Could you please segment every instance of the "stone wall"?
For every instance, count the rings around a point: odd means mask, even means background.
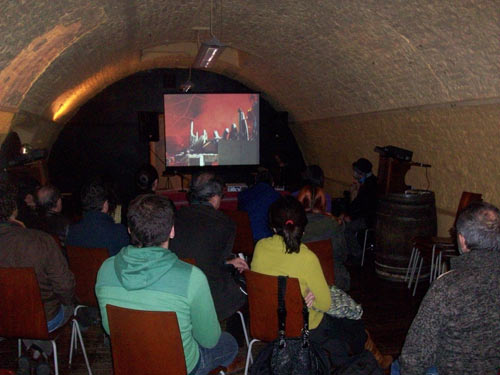
[[[481,103],[475,102],[422,107],[402,110],[363,114],[295,123],[291,126],[308,163],[317,163],[323,167],[326,177],[326,188],[337,197],[351,184],[351,163],[359,157],[365,157],[372,161],[375,172],[378,167],[378,154],[373,151],[375,146],[394,145],[414,151],[413,160],[433,165],[428,172],[431,190],[435,191],[438,216],[438,230],[440,235],[446,235],[453,222],[461,192],[468,191],[482,193],[485,200],[500,205],[500,103]],[[406,183],[416,188],[425,189],[428,185],[424,168],[413,167],[406,176]]]

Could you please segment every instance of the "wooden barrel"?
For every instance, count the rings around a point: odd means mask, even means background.
[[[422,190],[411,190],[403,194],[391,194],[381,197],[378,204],[376,230],[376,273],[382,278],[393,281],[403,282],[411,254],[412,248],[412,239],[417,236],[436,236],[437,223],[434,192]],[[425,264],[421,273],[420,279],[428,277],[430,268],[429,264]]]

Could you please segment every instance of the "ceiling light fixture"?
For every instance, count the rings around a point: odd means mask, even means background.
[[[211,0],[210,7],[210,33],[212,37],[210,40],[201,43],[199,47],[197,55],[192,66],[196,68],[202,68],[206,69],[213,65],[217,59],[222,53],[224,51],[225,45],[218,40],[213,33],[212,23],[213,11],[213,0]]]

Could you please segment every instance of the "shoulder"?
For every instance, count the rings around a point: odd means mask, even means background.
[[[304,260],[308,262],[318,262],[319,264],[319,261],[315,253],[307,247],[307,245],[303,243],[301,243],[300,247],[300,251],[299,253]]]

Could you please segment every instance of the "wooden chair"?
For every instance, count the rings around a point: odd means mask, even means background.
[[[38,282],[33,268],[0,268],[0,337],[13,338],[18,338],[18,355],[21,356],[21,339],[47,340],[51,342],[53,348],[54,364],[54,371],[56,375],[59,374],[56,339],[61,330],[65,325],[49,333],[48,330],[46,317],[40,293]],[[81,345],[86,358],[85,348],[80,335]]]
[[[323,240],[305,243],[308,248],[315,253],[319,260],[326,280],[328,285],[330,286],[335,284],[334,269],[334,264],[332,244],[330,239],[326,239],[328,240]]]
[[[277,314],[278,304],[277,300],[278,292],[278,277],[266,275],[250,271],[245,271],[245,276],[247,284],[248,299],[250,319],[250,331],[252,339],[248,348],[245,369],[245,375],[247,375],[249,366],[251,359],[251,350],[254,343],[260,341],[270,342],[278,337],[278,318]],[[295,337],[300,336],[303,326],[302,305],[302,297],[298,279],[290,277],[287,281],[287,287],[285,297],[285,304],[287,312],[286,319],[286,336],[291,337]]]
[[[233,253],[237,254],[242,253],[247,256],[252,256],[254,249],[254,245],[253,236],[249,219],[247,211],[224,211],[224,213],[232,219],[236,224],[236,234],[234,243],[233,248]]]
[[[457,253],[457,249],[456,238],[451,237],[416,237],[413,241],[413,247],[405,278],[408,282],[408,288],[410,289],[415,275],[415,283],[413,291],[413,295],[415,295],[421,272],[424,261],[429,262],[431,266],[429,276],[429,283],[432,283],[444,270],[442,262],[443,253],[446,256],[452,256]],[[470,204],[474,202],[482,201],[482,194],[467,192],[463,192],[459,202],[453,226],[449,231],[454,234],[457,220],[463,210]]]
[[[249,338],[243,313],[240,311],[235,312],[239,315],[242,326],[243,331],[245,339],[246,345],[247,343],[247,349],[249,346]],[[193,258],[180,258],[180,260],[190,264],[196,266],[196,260]]]
[[[109,256],[106,248],[89,248],[67,245],[67,251],[70,270],[73,272],[76,281],[75,294],[79,303],[74,310],[74,317],[72,321],[72,331],[69,358],[69,364],[71,367],[73,351],[77,349],[77,336],[81,337],[80,327],[78,323],[77,314],[79,309],[87,307],[99,307],[95,292],[95,287],[97,274],[102,264]],[[92,375],[86,354],[85,359],[88,367],[89,375]]]
[[[109,305],[106,306],[108,316],[113,362],[114,375],[144,374],[153,375],[161,375],[165,374],[180,375],[187,374],[182,342],[176,312],[167,311],[141,311]]]

